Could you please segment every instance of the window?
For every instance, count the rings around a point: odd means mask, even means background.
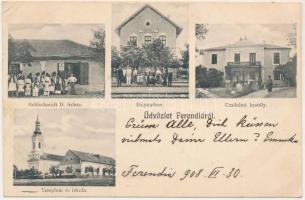
[[[10,64],[9,67],[9,73],[17,74],[21,72],[21,68],[20,64]]]
[[[250,71],[250,80],[256,80],[255,72],[254,71]]]
[[[250,64],[255,64],[256,62],[256,53],[250,53],[249,56],[249,60]]]
[[[280,54],[281,53],[278,52],[274,53],[274,64],[280,64]]]
[[[151,36],[144,36],[144,44],[151,44],[152,40]]]
[[[33,143],[33,149],[35,149],[35,143]]]
[[[276,70],[274,72],[274,80],[280,80],[280,72]]]
[[[159,38],[161,42],[162,42],[165,47],[166,45],[166,36],[165,35],[161,35]]]
[[[235,63],[239,63],[240,61],[240,53],[235,53],[234,56],[234,61]]]
[[[129,39],[130,45],[135,46],[137,46],[137,37],[135,36],[130,36],[130,41]]]
[[[57,63],[57,70],[60,71],[64,71],[64,63]]]
[[[217,64],[217,54],[212,54],[212,57],[211,64]]]
[[[40,149],[41,147],[41,143],[39,142],[38,148]]]

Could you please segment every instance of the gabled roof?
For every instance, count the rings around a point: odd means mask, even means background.
[[[18,44],[26,40],[33,49],[30,49],[32,57],[36,58],[37,59],[57,59],[78,58],[93,58],[96,54],[96,52],[91,48],[85,45],[77,43],[73,41],[69,40],[30,40],[14,39],[13,42]]]
[[[256,43],[253,42],[247,39],[241,39],[236,42],[235,43],[221,46],[215,47],[204,49],[206,51],[223,50],[227,49],[228,48],[235,48],[252,47],[260,47],[266,49],[290,49],[289,47],[285,47],[271,44],[263,43],[260,44]]]
[[[61,161],[64,157],[65,156],[55,155],[56,154],[43,153],[40,157],[41,160],[45,160],[56,161]]]
[[[105,164],[111,165],[115,165],[115,160],[112,158],[108,157],[98,154],[89,153],[72,150],[68,150],[71,152],[82,161],[89,162]]]
[[[116,32],[117,32],[119,36],[120,34],[120,29],[130,21],[135,18],[135,17],[147,8],[149,8],[155,12],[159,15],[164,19],[174,26],[176,29],[176,35],[178,36],[181,32],[183,29],[175,23],[170,19],[151,6],[152,5],[146,4],[123,22],[116,28]]]

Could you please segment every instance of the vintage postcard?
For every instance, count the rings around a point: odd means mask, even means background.
[[[302,197],[304,192],[302,180],[302,83],[304,79],[302,71],[303,48],[301,44],[304,33],[301,2],[271,2],[171,1],[165,2],[153,1],[7,1],[2,3],[2,42],[3,156],[3,197],[209,197]]]

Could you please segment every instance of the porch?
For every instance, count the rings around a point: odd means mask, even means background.
[[[259,85],[262,83],[261,72],[262,74],[261,70],[262,66],[261,67],[261,62],[228,62],[226,67],[225,68],[226,75],[226,79],[232,81],[230,82],[240,83],[243,85],[250,83],[250,82],[255,83]]]

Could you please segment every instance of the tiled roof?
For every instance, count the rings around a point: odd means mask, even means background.
[[[68,150],[70,151],[82,161],[97,163],[112,165],[115,165],[115,160],[112,158],[108,157],[98,154],[89,153],[72,150]]]
[[[147,8],[149,8],[155,12],[159,15],[164,19],[174,26],[176,29],[176,35],[178,36],[181,32],[183,29],[170,19],[151,6],[152,5],[147,4],[145,5],[141,8],[128,18],[116,28],[116,31],[119,35],[120,33],[120,29],[130,21],[133,19],[139,14]]]
[[[15,39],[12,41],[16,43],[20,43],[23,41],[27,41],[33,48],[33,50],[31,50],[31,55],[35,58],[57,59],[62,58],[89,58],[93,57],[97,54],[96,53],[93,49],[88,46],[74,42],[75,41],[65,40],[27,40]]]
[[[43,160],[57,161],[61,161],[64,157],[65,156],[55,155],[56,154],[42,153],[44,154],[40,156],[40,159]]]
[[[251,47],[260,47],[266,49],[290,49],[289,47],[285,47],[271,44],[264,43],[258,44],[246,39],[243,39],[231,44],[215,47],[204,49],[206,51],[220,50],[224,50],[228,48],[234,48]]]

